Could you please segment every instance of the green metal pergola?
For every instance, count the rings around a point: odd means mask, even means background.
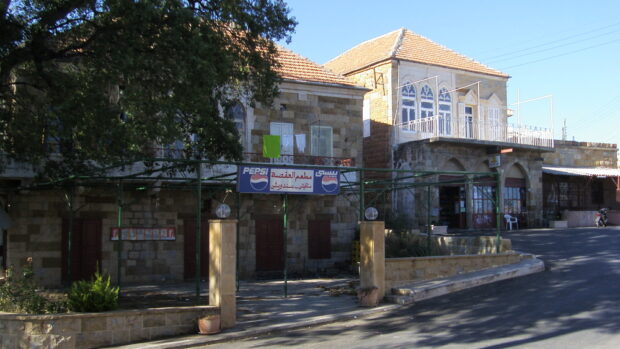
[[[79,209],[75,207],[76,186],[116,186],[117,206],[117,227],[122,229],[122,219],[125,207],[132,203],[124,200],[127,183],[138,184],[150,183],[151,188],[158,183],[159,187],[171,190],[195,190],[196,200],[196,256],[196,268],[195,279],[197,304],[200,296],[201,261],[202,199],[203,191],[207,188],[213,198],[213,193],[222,192],[236,192],[236,217],[238,222],[241,218],[240,213],[241,194],[236,191],[237,171],[238,166],[270,167],[285,168],[329,170],[338,170],[344,179],[341,183],[341,195],[353,194],[357,196],[359,204],[359,221],[364,220],[365,198],[371,198],[369,207],[382,197],[384,201],[387,195],[398,191],[419,188],[426,188],[427,204],[426,231],[429,244],[431,232],[430,213],[431,187],[449,184],[467,184],[488,183],[488,178],[494,178],[496,183],[495,198],[487,198],[494,202],[496,219],[497,254],[499,253],[501,240],[500,233],[501,222],[500,215],[500,174],[496,172],[434,171],[309,165],[299,164],[215,161],[167,158],[153,158],[143,162],[152,165],[134,173],[126,173],[126,168],[137,162],[119,164],[99,169],[100,175],[81,176],[77,175],[53,181],[35,183],[16,189],[46,189],[63,188],[69,213],[68,222],[67,257],[67,280],[69,284],[73,281],[71,273],[72,237],[74,230],[74,216]],[[287,270],[288,198],[288,194],[282,194],[284,247],[284,294],[287,295]],[[116,241],[117,255],[117,285],[122,286],[121,267],[123,240],[121,233]],[[216,166],[233,166],[236,170],[211,176],[205,176],[202,171],[204,166],[212,168]],[[441,174],[462,177],[443,181],[436,180]],[[149,185],[140,185],[134,188],[139,191],[148,189]],[[349,179],[348,173],[356,174],[354,181]],[[115,171],[119,174],[109,174]]]

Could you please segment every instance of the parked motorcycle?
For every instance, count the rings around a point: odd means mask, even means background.
[[[608,223],[608,219],[607,214],[608,209],[604,208],[601,208],[595,215],[595,226],[598,227],[606,227]]]

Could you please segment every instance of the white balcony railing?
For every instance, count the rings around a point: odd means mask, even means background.
[[[481,121],[470,118],[447,118],[440,116],[435,116],[411,121],[397,125],[397,141],[399,144],[412,141],[440,137],[486,141],[512,143],[553,148],[553,139],[551,130],[523,125],[508,125],[494,121]]]

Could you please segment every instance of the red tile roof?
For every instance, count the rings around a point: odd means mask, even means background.
[[[341,74],[347,74],[373,65],[386,60],[395,59],[433,65],[503,77],[509,77],[506,73],[496,70],[438,44],[409,30],[403,28],[362,43],[345,52],[339,56],[324,64],[326,68]]]
[[[342,76],[332,72],[302,56],[295,53],[283,47],[278,46],[278,60],[281,66],[277,70],[283,79],[311,82],[315,82],[331,84],[344,85],[348,87],[355,87],[356,85]]]

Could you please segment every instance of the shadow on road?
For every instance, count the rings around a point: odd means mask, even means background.
[[[504,348],[531,343],[578,331],[589,330],[612,334],[620,332],[620,228],[582,229],[560,230],[533,230],[505,235],[513,241],[513,249],[536,254],[545,261],[547,268],[545,272],[475,288],[424,302],[364,321],[354,327],[349,324],[334,325],[272,338],[264,346],[293,346],[318,343],[339,336],[355,335],[359,338],[368,339],[380,334],[399,332],[399,343],[381,345],[382,348],[423,346],[430,347],[442,347],[450,344],[480,347],[483,341],[506,340],[500,344],[495,344],[486,348]]]

